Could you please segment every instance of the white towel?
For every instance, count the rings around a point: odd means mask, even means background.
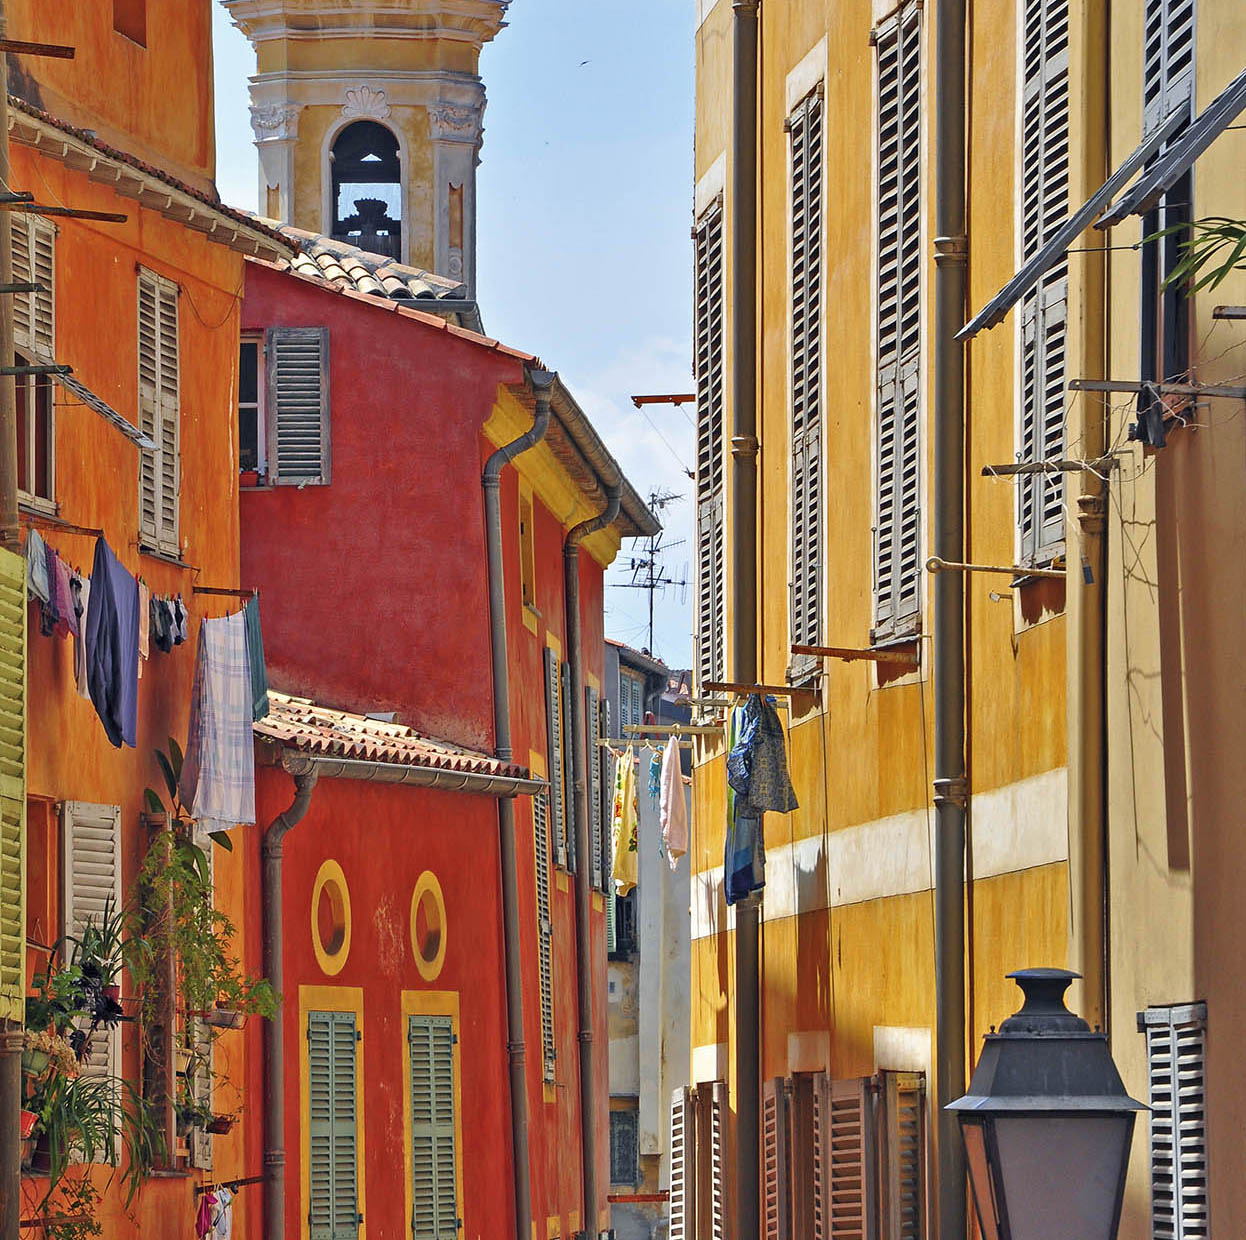
[[[667,742],[663,757],[661,773],[661,824],[670,869],[675,870],[679,858],[687,852],[688,842],[687,811],[680,757],[679,739],[672,735]]]

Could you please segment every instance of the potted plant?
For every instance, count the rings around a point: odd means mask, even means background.
[[[241,469],[239,477],[240,487],[245,488],[258,486],[261,476],[257,469]]]
[[[212,1008],[201,1013],[201,1019],[210,1026],[223,1029],[239,1029],[245,1026],[247,1014],[241,1010],[225,1006],[219,999],[217,1004]]]
[[[236,1116],[232,1114],[214,1114],[205,1127],[206,1132],[215,1135],[221,1135],[228,1134],[232,1129],[236,1121]]]

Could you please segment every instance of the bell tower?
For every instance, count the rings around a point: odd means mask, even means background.
[[[461,281],[472,297],[475,286],[475,172],[481,144],[485,91],[477,69],[481,47],[502,29],[509,0],[221,0],[257,52],[257,72],[251,79],[251,117],[260,159],[260,210],[262,214]]]

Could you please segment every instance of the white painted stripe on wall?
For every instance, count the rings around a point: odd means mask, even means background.
[[[810,836],[767,851],[763,919],[775,920],[806,912],[929,890],[932,884],[934,813],[921,808],[820,836]],[[1068,859],[1067,802],[1067,770],[1058,768],[1004,787],[973,795],[972,806],[974,878],[984,879]],[[723,870],[719,867],[692,875],[691,931],[694,940],[718,934]],[[734,909],[727,909],[726,930],[735,929]]]

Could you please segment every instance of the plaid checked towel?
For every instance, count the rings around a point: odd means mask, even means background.
[[[204,619],[201,624],[185,757],[180,792],[183,804],[189,805],[201,831],[228,829],[243,823],[254,823],[254,760],[252,722],[252,689],[243,611],[220,619]]]

